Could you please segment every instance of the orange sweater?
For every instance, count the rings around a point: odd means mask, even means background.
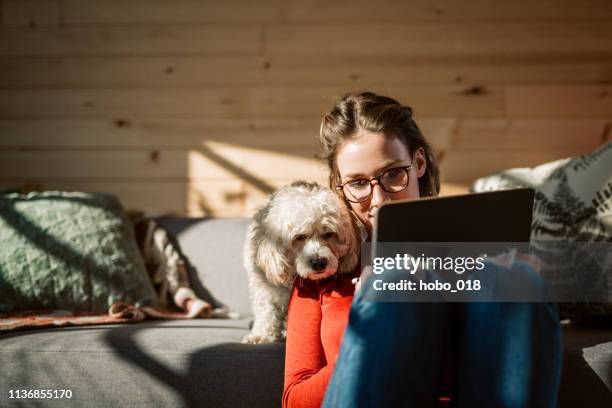
[[[289,303],[285,366],[285,380],[282,404],[283,408],[292,407],[320,407],[335,365],[342,337],[348,322],[349,311],[353,299],[354,285],[351,280],[359,275],[361,269],[357,268],[353,273],[345,275],[336,275],[321,281],[302,280],[298,277],[294,282]]]

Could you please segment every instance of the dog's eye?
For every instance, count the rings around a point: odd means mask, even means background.
[[[330,231],[331,232],[326,232],[323,236],[324,239],[329,239],[335,236],[336,235],[335,233]]]
[[[308,237],[304,234],[299,234],[294,237],[294,241],[296,241],[296,242],[305,240]]]

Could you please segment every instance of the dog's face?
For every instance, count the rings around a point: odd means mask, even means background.
[[[336,273],[341,259],[348,251],[349,245],[342,240],[343,231],[335,218],[327,216],[319,219],[311,217],[305,222],[299,223],[288,230],[289,242],[289,253],[290,263],[294,264],[295,271],[300,277],[316,280],[328,277]]]
[[[357,264],[359,244],[356,232],[347,209],[337,196],[331,190],[321,187],[313,191],[307,188],[289,187],[281,190],[272,198],[265,221],[269,235],[276,236],[275,242],[265,250],[260,252],[261,267],[265,270],[270,281],[287,283],[296,274],[304,278],[316,280],[322,279],[338,273],[351,272]]]

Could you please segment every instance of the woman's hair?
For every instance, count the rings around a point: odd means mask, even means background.
[[[370,92],[348,93],[338,101],[330,112],[323,116],[320,129],[320,141],[322,149],[318,156],[326,162],[330,170],[329,181],[331,190],[336,190],[336,186],[340,185],[340,177],[337,165],[337,153],[343,143],[354,138],[359,130],[364,130],[375,133],[382,133],[387,137],[399,139],[407,148],[408,152],[412,155],[418,148],[424,148],[426,163],[426,172],[419,180],[419,190],[420,196],[437,196],[440,188],[439,171],[437,157],[433,148],[425,139],[412,117],[412,111],[410,107],[402,105],[396,100]]]

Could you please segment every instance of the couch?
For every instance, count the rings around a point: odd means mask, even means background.
[[[216,305],[225,305],[241,316],[233,319],[202,319],[173,321],[151,320],[134,324],[57,328],[0,334],[0,406],[64,406],[87,407],[133,406],[152,407],[280,407],[283,382],[284,344],[246,345],[239,342],[248,331],[251,320],[247,285],[242,264],[242,249],[247,219],[216,219],[165,217],[158,221],[171,235],[188,261],[192,286],[200,297]],[[559,407],[597,407],[612,406],[612,328],[582,327],[563,323],[564,361]],[[8,399],[10,389],[66,389],[72,391],[72,397],[61,401],[53,400],[17,401]]]

